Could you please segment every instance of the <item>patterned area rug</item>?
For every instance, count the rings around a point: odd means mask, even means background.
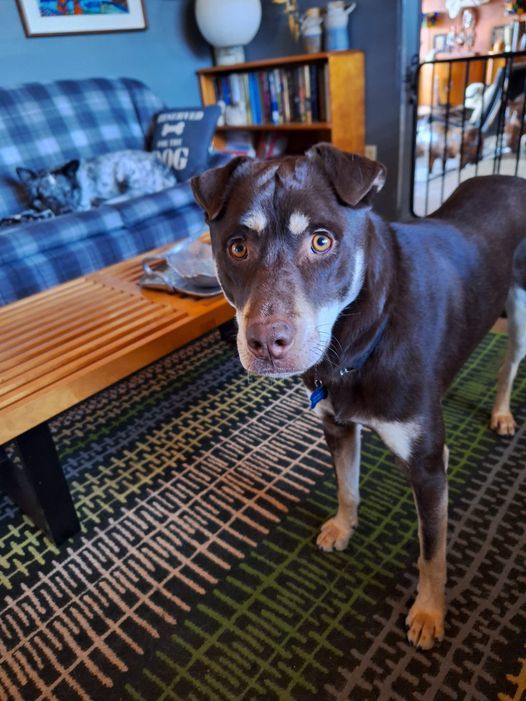
[[[519,375],[513,400],[520,429],[512,439],[500,439],[486,429],[504,337],[488,335],[452,388],[445,403],[450,451],[449,607],[445,642],[426,654],[407,644],[403,623],[416,586],[417,531],[412,495],[392,457],[372,432],[364,435],[361,522],[346,552],[324,555],[314,546],[318,527],[335,509],[335,485],[318,419],[308,410],[304,388],[295,380],[279,382],[246,377],[233,350],[212,333],[57,418],[52,427],[82,523],[82,534],[57,551],[4,499],[0,504],[0,699],[126,699],[130,701],[226,699],[330,699],[375,700],[524,699],[526,694],[526,581],[525,546],[526,372]]]

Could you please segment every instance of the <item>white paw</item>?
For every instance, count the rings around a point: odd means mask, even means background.
[[[406,624],[409,628],[407,635],[410,642],[418,648],[427,650],[432,648],[435,641],[441,641],[444,636],[444,621],[445,613],[444,608],[439,607],[435,609],[424,608],[415,601],[406,619]]]
[[[356,523],[347,525],[342,524],[335,516],[323,524],[317,539],[317,544],[320,549],[326,552],[331,552],[334,550],[344,550],[347,546]]]
[[[490,426],[498,435],[505,436],[513,436],[517,425],[511,413],[507,412],[498,412],[494,411],[491,416]]]

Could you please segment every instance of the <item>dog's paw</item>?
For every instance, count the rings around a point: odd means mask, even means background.
[[[335,516],[323,524],[317,539],[317,544],[320,549],[326,552],[331,552],[334,550],[344,550],[347,546],[355,525],[344,526]]]
[[[511,413],[505,413],[493,412],[491,417],[490,426],[498,435],[505,436],[513,436],[517,425]]]
[[[440,609],[424,609],[416,601],[410,610],[406,620],[406,624],[409,629],[407,635],[410,642],[418,648],[427,650],[432,648],[435,641],[441,641],[444,636],[444,611]]]

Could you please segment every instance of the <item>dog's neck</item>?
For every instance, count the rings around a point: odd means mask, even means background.
[[[388,325],[390,312],[393,302],[394,287],[393,283],[394,271],[394,263],[396,255],[395,240],[388,225],[377,215],[371,214],[368,223],[369,229],[366,258],[369,262],[365,273],[363,285],[356,299],[342,311],[333,327],[331,343],[323,359],[305,375],[303,379],[317,380],[328,386],[334,382],[341,382],[342,376],[349,375],[366,367],[374,353],[380,346]]]

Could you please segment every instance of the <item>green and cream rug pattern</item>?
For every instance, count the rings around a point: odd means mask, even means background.
[[[58,417],[51,426],[82,524],[82,533],[58,550],[28,523],[5,498],[0,501],[0,699],[125,700],[131,701],[224,699],[373,700],[495,699],[519,701],[526,698],[526,566],[525,562],[526,372],[519,375],[513,401],[519,428],[511,440],[494,436],[487,427],[504,337],[487,336],[451,389],[445,403],[450,453],[449,606],[445,641],[427,654],[407,644],[403,622],[416,587],[417,528],[411,492],[389,453],[373,433],[364,435],[360,524],[346,552],[324,554],[314,546],[318,527],[335,510],[335,482],[318,420],[309,409],[301,382],[246,377],[233,350],[214,332]]]

